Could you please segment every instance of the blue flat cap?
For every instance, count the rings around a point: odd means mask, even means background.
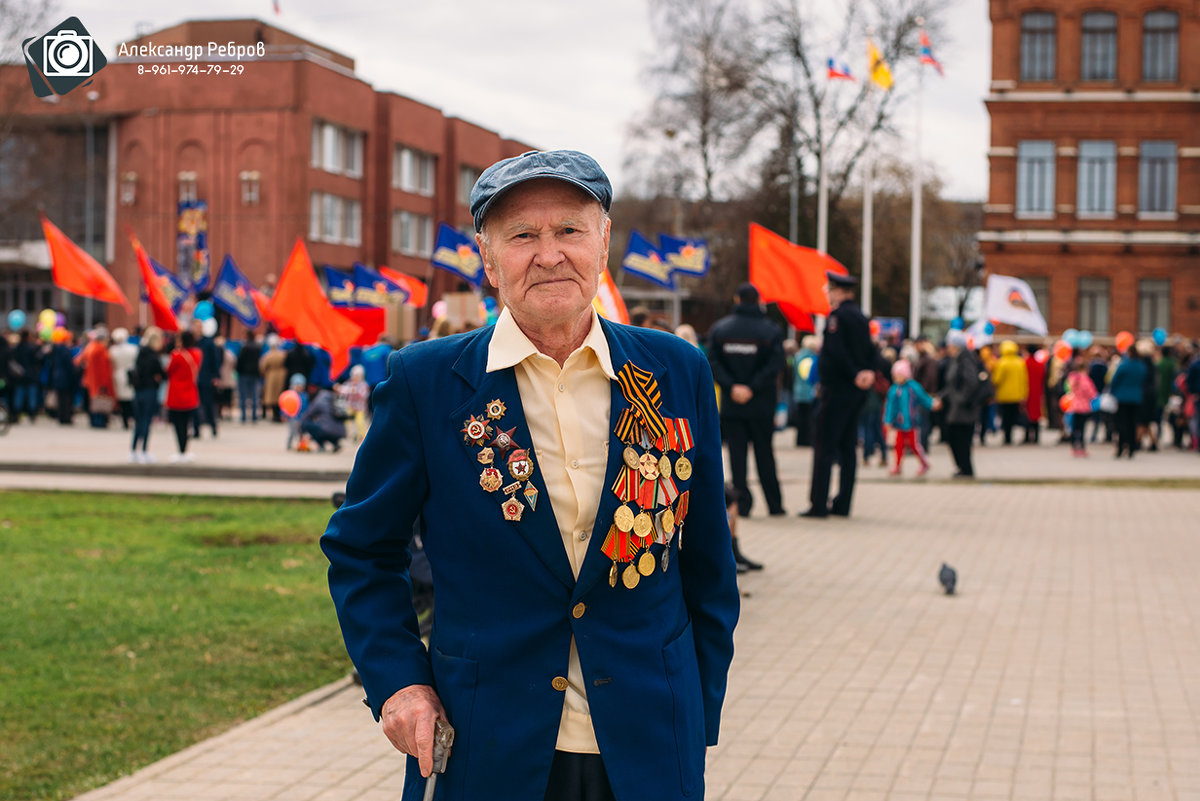
[[[496,163],[484,170],[473,187],[470,197],[470,206],[476,232],[480,232],[485,216],[503,193],[524,182],[540,178],[557,179],[575,186],[599,202],[606,213],[610,209],[612,200],[611,183],[601,167],[593,158],[581,152],[569,150],[531,151]]]

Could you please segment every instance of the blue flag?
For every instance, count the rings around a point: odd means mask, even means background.
[[[148,257],[158,283],[173,313],[177,315],[182,307],[189,293],[188,287],[171,271],[151,257]],[[140,292],[142,301],[147,301],[148,297],[144,286]]]
[[[397,296],[401,302],[407,302],[411,294],[407,290],[373,270],[360,263],[355,262],[353,278],[356,285],[354,299],[356,306],[374,308],[384,308],[387,296]]]
[[[220,271],[212,289],[212,301],[234,317],[244,326],[251,329],[257,328],[262,321],[253,297],[254,286],[238,268],[231,255],[226,254]]]
[[[482,285],[484,277],[483,263],[481,256],[474,240],[445,223],[440,223],[435,247],[431,260],[433,265],[459,276],[478,287]]]
[[[352,276],[324,264],[323,268],[328,288],[329,304],[335,308],[355,308],[355,296],[356,284]]]
[[[706,276],[710,266],[709,252],[706,239],[678,238],[659,233],[659,239],[661,255],[670,267],[672,273],[680,273],[694,277]]]
[[[669,265],[654,245],[634,229],[631,233],[626,253],[621,264],[625,271],[670,289],[674,289],[674,283]]]

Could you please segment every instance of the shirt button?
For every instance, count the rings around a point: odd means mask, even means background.
[[[578,469],[579,465],[579,461],[577,460],[572,460],[570,464],[570,466],[574,469]]]
[[[568,687],[568,682],[566,678],[561,676],[557,676],[552,681],[552,686],[556,691],[564,692]]]
[[[564,392],[565,390],[565,384],[561,382],[558,386],[558,391],[560,392]]]
[[[577,536],[580,541],[586,541],[588,538],[588,531],[584,530],[579,531]]]
[[[572,612],[573,617],[577,619],[582,618],[586,611],[586,605],[583,603],[579,603],[573,607]]]

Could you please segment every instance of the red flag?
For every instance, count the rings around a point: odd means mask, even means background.
[[[272,303],[270,298],[256,289],[251,289],[251,296],[257,310],[261,318],[264,322],[272,319]]]
[[[67,237],[42,214],[41,219],[44,235],[50,250],[53,281],[59,287],[78,295],[112,303],[119,303],[131,314],[133,309],[120,287],[110,273],[91,256]]]
[[[172,332],[180,330],[178,321],[163,291],[157,274],[151,265],[148,255],[130,228],[127,232],[134,250],[135,255],[138,262],[142,280],[147,289],[147,296],[153,319],[153,324],[164,331]]]
[[[281,331],[289,328],[298,342],[320,346],[331,353],[331,375],[336,376],[349,364],[349,350],[361,334],[361,329],[331,307],[317,278],[303,241],[298,239],[285,267],[271,302],[272,317]]]
[[[630,324],[630,318],[624,301],[607,268],[605,268],[601,274],[596,297],[593,300],[593,306],[597,312],[608,320],[626,324]]]
[[[410,296],[407,302],[408,305],[418,308],[424,307],[428,297],[428,289],[425,283],[411,276],[385,266],[381,266],[376,269],[380,274],[408,291]]]
[[[814,249],[799,246],[755,223],[750,223],[749,263],[750,282],[757,287],[764,302],[775,302],[791,324],[802,330],[813,330],[810,315],[828,315],[830,308],[829,301],[824,291],[827,271],[848,275],[848,270],[833,258]]]

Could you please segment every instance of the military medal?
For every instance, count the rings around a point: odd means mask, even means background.
[[[494,420],[499,420],[506,412],[506,406],[501,400],[497,399],[488,403],[486,409],[486,414],[489,419]]]
[[[665,478],[670,478],[672,474],[672,469],[671,462],[665,454],[660,457],[658,464],[659,473]]]
[[[633,522],[633,531],[636,536],[644,538],[650,534],[653,530],[653,522],[651,516],[647,513],[643,511],[636,516]]]
[[[519,491],[521,487],[519,480],[518,482],[514,482],[506,486],[502,489],[503,494],[508,495],[512,495]]]
[[[672,510],[669,506],[661,513],[659,517],[661,528],[665,534],[669,535],[669,534],[673,533],[675,526],[675,517]]]
[[[640,581],[640,574],[631,562],[622,573],[622,580],[626,589],[634,589]]]
[[[530,511],[535,511],[538,497],[538,490],[530,482],[526,487],[523,493],[529,506]]]
[[[493,440],[490,444],[499,450],[501,454],[505,454],[516,446],[512,436],[515,431],[515,426],[507,430],[499,430]]]
[[[670,559],[670,542],[669,539],[665,546],[661,558],[661,569],[663,573],[667,572]]]
[[[492,428],[485,421],[472,415],[465,423],[462,431],[465,441],[477,446],[481,446],[486,438],[492,434]]]
[[[516,449],[508,456],[508,469],[512,477],[520,481],[528,480],[533,472],[533,464],[527,450],[523,449]]]
[[[502,475],[498,469],[489,467],[483,470],[480,476],[480,484],[481,488],[488,492],[493,492],[499,489],[503,482]]]
[[[510,521],[519,522],[525,507],[515,496],[511,496],[502,503],[502,508],[505,519]]]
[[[647,577],[653,573],[656,565],[656,560],[648,548],[638,560],[637,569],[640,574]]]
[[[610,570],[609,577],[609,581],[610,587],[615,587],[617,582],[619,573],[616,560],[614,561]]]
[[[631,445],[624,448],[622,455],[624,463],[631,469],[636,470],[640,468],[640,457],[636,450]]]
[[[692,465],[689,459],[685,456],[680,456],[675,465],[675,475],[681,480],[685,481],[689,480],[692,474]]]
[[[628,505],[623,504],[619,506],[614,514],[614,523],[621,532],[627,533],[633,529],[635,522],[635,517],[633,511]]]
[[[479,453],[477,458],[478,458],[479,463],[489,465],[493,463],[494,459],[494,453],[493,449],[489,447],[484,447]]]

